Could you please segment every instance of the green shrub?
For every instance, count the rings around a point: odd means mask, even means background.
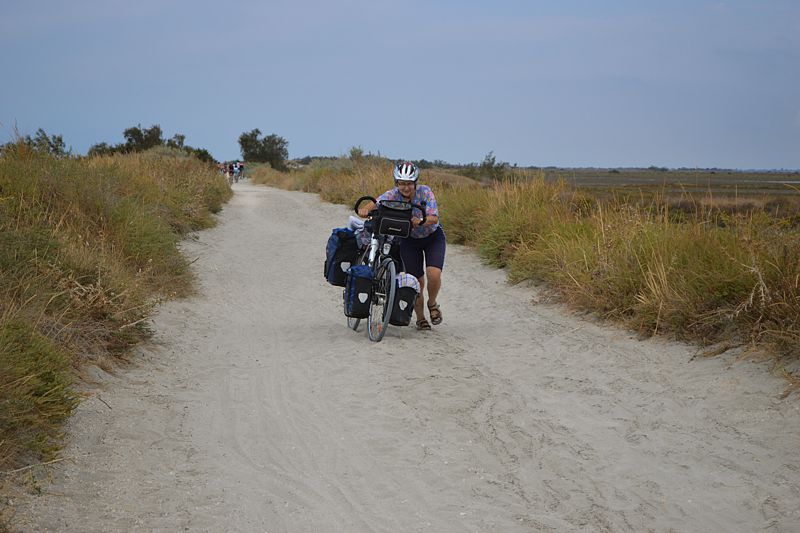
[[[69,357],[55,346],[53,342],[36,332],[32,326],[19,320],[11,320],[0,324],[0,397],[4,398],[0,403],[0,442],[7,445],[0,448],[0,465],[15,466],[26,456],[26,452],[47,458],[58,449],[61,432],[60,423],[67,418],[77,403],[77,397],[70,387],[72,379]]]

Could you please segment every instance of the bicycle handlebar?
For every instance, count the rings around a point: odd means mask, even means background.
[[[356,202],[354,206],[354,210],[357,215],[361,203],[365,200],[369,200],[370,201],[377,206],[380,202],[376,199],[370,196],[361,196]],[[421,204],[410,203],[411,206],[420,210],[422,214],[422,218],[419,224],[419,227],[423,226],[427,218],[427,215],[425,210],[426,202],[424,202],[420,205]],[[376,211],[374,208],[369,214],[370,217],[374,216]]]
[[[358,215],[358,210],[362,201],[366,200],[370,200],[373,203],[377,205],[378,201],[374,198],[370,196],[361,196],[356,202],[354,206],[354,210]]]

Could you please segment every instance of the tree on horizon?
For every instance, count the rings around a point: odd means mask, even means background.
[[[260,139],[261,131],[257,127],[249,132],[245,132],[241,134],[238,140],[240,147],[242,157],[245,161],[252,162],[262,162],[269,163],[271,167],[277,170],[283,171],[287,170],[286,161],[288,157],[288,141],[276,134],[272,134]]]

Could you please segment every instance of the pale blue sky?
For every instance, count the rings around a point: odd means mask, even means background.
[[[176,0],[0,0],[0,142],[10,140],[15,123],[24,135],[41,128],[59,135],[80,154],[97,142],[119,143],[127,126],[160,124],[167,138],[180,131],[191,145],[208,148],[218,160],[238,157],[238,135],[255,128],[287,138],[291,157],[344,154],[354,144],[389,157],[474,162],[493,149],[498,160],[527,165],[800,168],[800,0],[661,1],[643,0],[453,0],[392,2],[384,0],[231,0],[223,2]]]

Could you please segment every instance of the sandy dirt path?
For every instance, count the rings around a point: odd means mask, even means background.
[[[51,486],[18,506],[17,525],[23,531],[463,532],[572,531],[800,531],[800,400],[778,398],[786,383],[766,372],[763,364],[724,357],[690,361],[693,348],[660,340],[638,341],[626,332],[570,315],[561,306],[534,304],[535,290],[505,285],[504,273],[484,266],[465,248],[449,246],[441,301],[445,322],[431,332],[393,327],[378,345],[347,329],[341,310],[341,289],[326,285],[321,274],[324,245],[331,228],[345,224],[347,209],[322,203],[313,195],[241,184],[221,215],[219,226],[183,244],[199,276],[199,296],[162,305],[153,321],[157,335],[132,367],[115,376],[105,375],[70,423],[67,460],[57,466]]]

